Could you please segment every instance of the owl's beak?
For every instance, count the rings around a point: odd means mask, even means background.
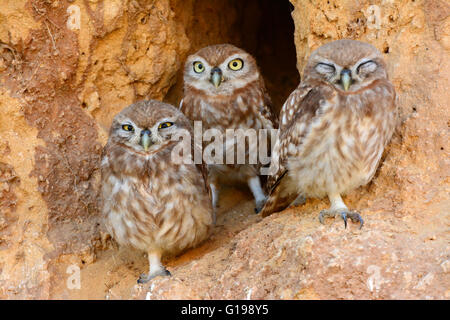
[[[219,87],[222,81],[222,71],[220,68],[216,67],[214,67],[211,71],[211,76],[210,80],[216,88]]]
[[[150,135],[151,135],[151,132],[149,130],[145,130],[141,132],[141,136],[140,143],[146,152],[147,150],[148,152],[149,147],[152,143]]]
[[[344,89],[344,91],[348,91],[349,88],[352,82],[351,71],[352,70],[344,69],[343,69],[340,74],[340,80],[342,85]]]

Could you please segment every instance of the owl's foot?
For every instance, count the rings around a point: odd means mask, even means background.
[[[138,284],[142,284],[146,283],[152,279],[158,276],[171,276],[171,273],[165,268],[157,272],[150,274],[141,274],[138,280],[137,281]]]
[[[254,197],[255,201],[255,206],[254,210],[257,215],[262,209],[267,200],[267,198],[262,188],[259,176],[255,176],[247,180],[248,184],[248,185]]]
[[[361,229],[364,223],[363,219],[362,218],[358,212],[354,211],[350,211],[345,209],[340,209],[342,210],[322,210],[319,215],[319,219],[320,223],[324,224],[324,217],[333,217],[340,216],[344,220],[345,228],[347,228],[347,218],[350,218],[353,222],[357,222],[361,223],[359,228]]]
[[[257,215],[260,211],[261,211],[264,206],[265,202],[266,204],[267,198],[265,197],[262,199],[256,200],[255,202],[255,206],[254,210]]]

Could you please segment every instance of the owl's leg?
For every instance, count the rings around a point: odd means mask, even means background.
[[[208,182],[210,187],[212,200],[212,204],[214,209],[217,209],[219,205],[219,183],[218,174],[212,166],[208,166]]]
[[[263,207],[267,199],[266,196],[263,191],[260,180],[259,176],[255,176],[249,179],[248,180],[248,185],[255,199],[255,213],[259,213]]]
[[[330,209],[326,210],[322,210],[319,215],[319,220],[323,225],[324,221],[324,217],[330,216],[331,217],[341,216],[344,221],[345,229],[347,226],[347,218],[350,218],[354,222],[360,222],[360,227],[361,229],[364,223],[362,218],[357,211],[350,211],[344,203],[340,195],[338,194],[334,194],[332,195],[328,195],[331,203]]]
[[[218,208],[219,192],[217,185],[213,183],[210,183],[210,187],[212,196],[212,204],[214,209]]]
[[[158,276],[171,276],[171,273],[162,265],[161,260],[161,252],[159,251],[150,251],[149,253],[148,251],[149,269],[149,274],[141,274],[137,282],[141,284],[145,283]]]

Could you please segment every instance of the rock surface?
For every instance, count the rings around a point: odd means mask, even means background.
[[[106,1],[18,0],[1,4],[0,12],[0,299],[94,298],[107,299],[450,299],[450,260],[449,243],[450,179],[449,142],[450,6],[445,0],[411,1],[291,0],[293,7],[294,37],[271,34],[269,44],[263,44],[271,29],[264,26],[271,13],[282,13],[265,1],[243,1],[173,0],[150,1],[122,0]],[[181,68],[187,55],[208,44],[228,42],[244,47],[258,57],[277,109],[298,82],[298,73],[288,65],[290,48],[297,57],[297,68],[301,72],[308,55],[321,44],[340,38],[351,38],[370,42],[384,53],[391,79],[397,90],[401,121],[374,180],[368,185],[352,192],[344,199],[350,207],[359,210],[367,222],[361,231],[352,223],[345,230],[341,220],[328,220],[321,226],[316,215],[329,204],[325,199],[310,199],[304,204],[263,219],[253,213],[252,200],[246,189],[224,189],[217,225],[211,238],[200,247],[165,261],[173,277],[156,279],[144,286],[136,286],[136,279],[147,267],[143,253],[116,247],[104,232],[98,212],[99,161],[112,117],[126,105],[145,98],[165,99],[177,105],[181,92]],[[79,267],[81,277],[80,288],[68,284]],[[290,18],[288,14],[270,22],[280,29]]]

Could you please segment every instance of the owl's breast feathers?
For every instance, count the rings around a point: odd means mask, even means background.
[[[272,103],[269,96],[266,91],[262,77],[241,88],[235,89],[231,95],[212,95],[202,90],[196,88],[188,84],[185,84],[185,94],[181,106],[181,111],[192,121],[201,121],[203,132],[209,129],[216,129],[225,135],[227,129],[252,129],[256,130],[265,129],[276,129],[278,125],[277,118],[272,111]],[[258,142],[246,146],[246,156],[245,163],[249,163],[248,156],[252,150],[257,150]],[[238,170],[243,166],[237,165],[236,159],[234,163],[225,165],[229,169]],[[271,140],[271,134],[267,133],[267,143],[268,149],[272,145]],[[258,161],[258,165],[249,165],[255,169],[250,170],[252,175],[254,170],[257,170],[261,164]],[[227,142],[224,146],[224,154],[226,154],[227,148],[231,147]],[[205,149],[209,142],[204,142],[203,146]],[[255,135],[259,138],[258,131]],[[247,173],[242,176],[247,178]]]
[[[152,247],[162,249],[169,252],[176,252],[188,247],[194,246],[204,239],[209,232],[213,219],[213,213],[210,199],[205,191],[204,171],[199,169],[193,164],[186,165],[173,163],[170,159],[170,154],[159,153],[148,159],[131,154],[114,146],[106,146],[102,163],[102,178],[103,212],[109,232],[120,244],[133,246],[139,249],[148,250]]]
[[[279,162],[278,171],[268,179],[269,188],[273,189],[279,185],[280,181],[290,168],[300,174],[297,178],[302,178],[306,188],[305,192],[311,191],[312,196],[323,196],[326,192],[327,185],[337,189],[341,188],[347,189],[356,187],[369,181],[373,176],[385,145],[389,142],[395,128],[397,119],[394,88],[388,80],[376,80],[368,86],[356,92],[349,93],[338,91],[329,84],[319,81],[311,81],[307,84],[302,84],[290,95],[282,109],[280,116],[280,124],[281,132],[279,140],[275,144],[273,155]],[[331,183],[329,176],[321,178],[326,175],[333,175]]]
[[[214,128],[224,131],[227,129],[249,128],[260,129],[268,129],[277,128],[278,124],[277,118],[272,111],[273,106],[270,98],[266,91],[265,87],[261,84],[262,78],[249,83],[244,87],[235,89],[231,95],[211,95],[201,90],[187,84],[185,86],[185,93],[181,107],[182,112],[192,121],[203,121],[203,130]]]

